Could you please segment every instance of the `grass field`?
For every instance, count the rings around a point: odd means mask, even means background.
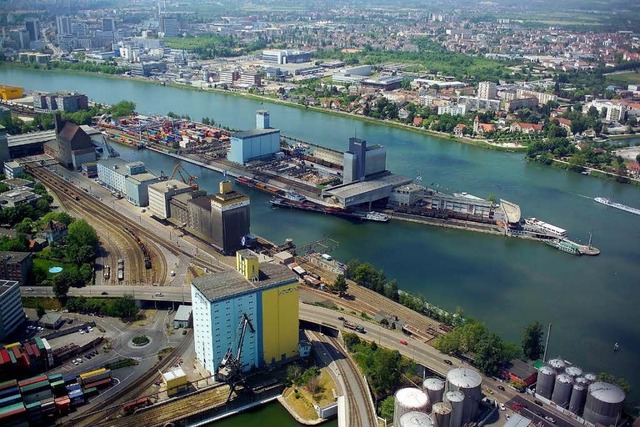
[[[48,279],[51,279],[57,274],[53,273],[49,273],[49,269],[52,267],[59,266],[65,269],[71,267],[76,267],[72,264],[49,260],[48,259],[34,258],[33,261],[34,267],[40,267],[46,271]]]
[[[607,75],[606,78],[607,83],[611,83],[623,86],[638,84],[640,84],[640,73],[634,71],[630,72],[617,74]]]

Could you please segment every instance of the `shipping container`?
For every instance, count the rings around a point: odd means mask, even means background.
[[[65,375],[63,378],[65,384],[69,384],[76,383],[77,379],[77,376],[75,375]]]
[[[79,382],[83,385],[99,381],[105,379],[110,379],[112,374],[110,370],[105,370],[102,372],[94,374],[82,376],[82,375],[78,378]]]
[[[53,374],[48,376],[49,381],[53,384],[54,383],[63,380],[63,375],[60,373],[56,373],[58,374]]]
[[[39,375],[41,376],[33,377],[18,382],[18,384],[21,388],[28,385],[45,381],[49,381],[46,375]]]
[[[14,387],[7,388],[0,390],[0,399],[3,398],[14,395],[15,394],[19,394],[20,391],[18,386],[17,385]]]
[[[98,391],[96,387],[92,387],[85,389],[84,392],[85,397],[91,397],[98,394]]]
[[[5,406],[11,405],[17,402],[21,402],[22,398],[20,394],[16,394],[11,396],[10,396],[0,399],[0,408],[4,407]]]
[[[11,380],[10,380],[0,383],[0,390],[4,390],[5,389],[14,387],[18,386],[18,384],[17,380],[13,379]]]
[[[68,392],[74,391],[76,390],[80,390],[81,388],[80,384],[75,383],[73,384],[67,385],[66,388]]]
[[[12,351],[9,351],[8,353],[10,360],[10,361],[12,364],[16,364],[16,359]]]
[[[30,384],[22,387],[20,387],[21,393],[27,395],[25,394],[35,393],[43,390],[50,389],[50,385],[48,381],[49,380],[45,380],[40,382]]]
[[[6,345],[5,346],[6,349],[8,350],[13,348],[18,347],[20,346],[20,342],[16,342]]]
[[[36,337],[35,340],[37,346],[40,351],[46,350],[45,349],[44,344],[41,338],[40,337]]]
[[[16,415],[21,413],[25,413],[26,411],[24,404],[20,402],[1,408],[0,409],[0,421]]]
[[[3,349],[0,350],[0,354],[2,358],[4,363],[6,363],[10,362],[10,358],[7,350],[3,348]]]
[[[27,412],[32,413],[40,413],[42,409],[41,408],[41,404],[38,400],[37,402],[30,403],[25,405]]]
[[[107,378],[97,381],[93,381],[89,383],[89,382],[84,385],[83,388],[100,388],[108,386],[110,386],[112,382],[112,378]]]
[[[80,374],[78,377],[82,379],[83,378],[89,377],[93,375],[99,374],[103,372],[107,371],[106,368],[103,368],[95,370]]]

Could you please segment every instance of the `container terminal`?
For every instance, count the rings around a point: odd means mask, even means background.
[[[104,116],[99,123],[104,135],[107,152],[111,152],[109,142],[123,143],[139,148],[147,148],[185,160],[234,177],[237,183],[272,195],[271,203],[274,208],[286,208],[338,216],[352,220],[384,222],[392,220],[401,220],[540,241],[563,252],[575,255],[597,255],[601,252],[590,243],[585,245],[570,240],[563,229],[535,218],[523,218],[517,204],[504,200],[490,201],[464,192],[451,194],[421,185],[422,177],[414,179],[393,173],[386,169],[386,147],[376,144],[368,145],[366,141],[358,138],[350,138],[347,151],[342,152],[297,139],[281,135],[279,130],[270,126],[269,111],[259,110],[256,115],[256,130],[232,133],[216,127],[187,120],[155,116],[135,116],[114,121]],[[177,151],[171,154],[169,147]]]

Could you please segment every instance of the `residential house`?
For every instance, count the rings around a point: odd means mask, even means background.
[[[510,130],[513,132],[519,132],[527,134],[534,134],[538,133],[543,130],[543,125],[539,124],[520,122],[516,122],[511,125]]]
[[[572,124],[571,120],[565,118],[559,117],[557,119],[559,123],[560,127],[566,130],[568,135],[572,135]]]
[[[454,135],[457,137],[459,137],[463,136],[463,133],[466,127],[466,125],[462,123],[460,123],[456,125],[454,129]]]
[[[66,224],[54,220],[50,220],[45,227],[42,232],[44,237],[50,245],[58,241],[67,235],[68,231]]]
[[[0,279],[5,280],[11,280],[19,282],[20,285],[24,285],[28,283],[27,281],[33,267],[33,260],[30,252],[22,252],[2,251],[0,254]]]

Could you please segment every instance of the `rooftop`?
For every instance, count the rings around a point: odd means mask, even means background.
[[[192,286],[196,287],[210,302],[218,301],[268,288],[276,285],[295,282],[298,278],[290,269],[282,265],[266,263],[261,263],[259,267],[260,269],[260,275],[258,281],[250,281],[246,279],[238,272],[234,270],[211,274],[192,279]]]
[[[235,133],[230,136],[233,138],[243,139],[250,138],[275,133],[279,133],[280,131],[279,129],[269,128],[267,129],[254,129],[246,131],[240,132]]]
[[[171,187],[175,186],[176,189],[180,190],[184,189],[191,188],[191,186],[179,180],[170,180],[162,181],[152,184],[148,187],[160,192],[168,192]]]
[[[17,287],[18,286],[18,282],[17,281],[7,280],[0,280],[0,297],[1,297],[8,291],[15,286]]]
[[[174,321],[189,321],[189,319],[191,315],[192,310],[192,306],[182,305],[181,304],[175,314]]]
[[[127,179],[132,181],[136,181],[139,183],[150,181],[155,181],[159,178],[158,177],[152,173],[146,172],[144,173],[128,176]]]
[[[355,196],[389,186],[394,187],[407,184],[411,182],[411,179],[401,175],[393,174],[389,174],[364,181],[354,182],[337,186],[327,190],[327,194],[337,196],[346,200]]]

